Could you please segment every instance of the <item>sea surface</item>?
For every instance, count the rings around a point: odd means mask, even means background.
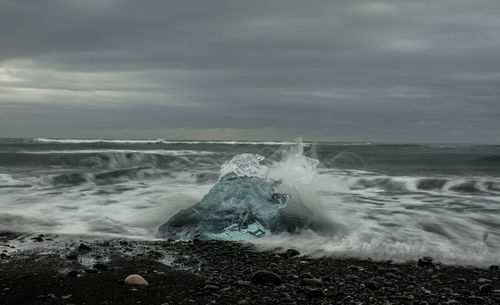
[[[426,255],[448,264],[485,266],[500,263],[500,146],[413,144],[404,145],[361,143],[303,143],[299,140],[286,142],[128,140],[29,139],[0,139],[0,230],[110,237],[153,239],[159,226],[180,210],[198,202],[218,180],[221,168],[237,155],[248,154],[264,156],[270,178],[280,181],[314,211],[326,215],[336,226],[329,234],[307,231],[297,234],[285,234],[257,240],[257,245],[264,248],[280,246],[297,248],[303,253],[318,255],[350,256],[383,260],[405,261]]]

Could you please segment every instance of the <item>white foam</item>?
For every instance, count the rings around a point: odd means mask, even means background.
[[[300,145],[285,148],[280,162],[263,161],[261,157],[240,155],[243,162],[236,162],[242,174],[257,175],[282,182],[277,191],[291,194],[293,199],[301,200],[321,215],[325,215],[338,225],[333,232],[323,235],[309,231],[298,234],[284,234],[256,241],[258,247],[271,248],[278,246],[298,248],[303,254],[346,256],[400,261],[415,260],[422,256],[427,255],[447,264],[468,264],[482,266],[497,264],[500,241],[498,218],[500,207],[500,195],[489,189],[485,182],[500,185],[500,178],[490,177],[485,181],[476,177],[447,177],[391,176],[362,170],[318,169],[316,160],[303,156]],[[160,176],[156,179],[142,179],[107,185],[86,184],[60,188],[35,185],[27,191],[0,187],[0,229],[19,230],[27,232],[54,233],[131,237],[149,239],[153,237],[158,227],[181,209],[196,203],[209,191],[211,185],[199,185],[193,176],[199,172],[183,167],[181,171],[174,172],[170,177]],[[484,192],[471,194],[455,191],[449,187],[476,180]],[[417,187],[420,179],[441,179],[448,183],[439,189],[421,189]],[[0,180],[8,183],[27,183],[21,174],[13,177],[6,173],[0,175]],[[132,161],[111,158],[107,163],[115,167]],[[200,173],[216,174],[216,169],[204,169]],[[139,156],[137,164],[149,157]],[[363,186],[362,181],[369,182]]]
[[[12,176],[8,174],[6,174],[0,173],[0,185],[14,185],[20,182],[20,181],[16,179]]]
[[[458,265],[467,266],[471,265],[485,267],[498,263],[498,243],[495,248],[487,245],[480,239],[476,240],[453,240],[436,238],[430,234],[422,234],[418,231],[411,233],[405,232],[398,237],[398,234],[383,234],[367,226],[345,235],[341,234],[334,236],[323,236],[311,231],[303,232],[299,234],[283,234],[253,241],[259,249],[274,249],[278,247],[287,248],[295,248],[303,254],[318,257],[324,256],[351,257],[384,261],[389,259],[401,263],[414,260],[424,256],[431,256],[437,261],[449,265]]]

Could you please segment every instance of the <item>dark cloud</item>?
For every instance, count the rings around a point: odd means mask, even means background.
[[[253,1],[117,1],[77,0],[25,1],[3,0],[0,7],[0,136],[117,137],[213,137],[256,138],[292,138],[299,134],[311,139],[340,140],[500,143],[500,116],[500,6],[496,0],[467,1],[461,0],[417,1]]]

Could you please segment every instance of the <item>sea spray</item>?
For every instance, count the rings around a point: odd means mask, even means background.
[[[218,181],[221,168],[224,163],[241,154],[254,154],[266,158],[258,164],[265,167],[265,176],[282,181],[275,188],[274,192],[291,194],[289,201],[298,198],[311,210],[318,206],[326,217],[343,228],[323,231],[304,230],[299,234],[285,233],[255,240],[258,245],[294,247],[305,253],[324,255],[370,257],[374,259],[403,261],[429,255],[442,262],[482,266],[498,263],[500,241],[498,216],[500,209],[500,146],[440,145],[403,145],[352,143],[313,143],[305,155],[320,162],[314,170],[305,170],[303,154],[295,153],[296,144],[278,142],[254,143],[207,141],[176,141],[99,140],[47,141],[43,143],[29,139],[0,139],[0,229],[20,232],[91,235],[110,237],[152,239],[160,225],[178,212],[200,201]]]

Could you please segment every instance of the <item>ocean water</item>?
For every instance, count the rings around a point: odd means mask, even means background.
[[[261,248],[293,247],[312,255],[349,256],[382,260],[407,261],[426,255],[448,264],[485,266],[500,263],[500,146],[442,145],[404,145],[356,143],[249,142],[140,140],[0,139],[0,230],[110,237],[153,239],[159,226],[180,210],[198,202],[217,181],[221,172],[231,170],[230,160],[239,155],[249,154],[263,156],[266,172],[257,174],[282,182],[280,189],[298,198],[317,213],[327,217],[333,225],[331,231],[319,234],[308,230],[299,234],[283,234],[254,241]]]

